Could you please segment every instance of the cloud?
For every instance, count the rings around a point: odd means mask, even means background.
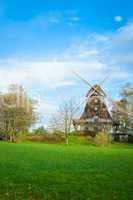
[[[114,19],[116,22],[121,22],[123,19],[123,17],[121,16],[115,16]]]
[[[82,82],[73,74],[73,70],[77,71],[87,79],[92,81],[92,83],[99,82],[108,74],[110,73],[110,79],[107,83],[105,87],[110,91],[111,95],[115,95],[116,91],[119,92],[115,85],[121,85],[132,80],[133,72],[133,28],[133,23],[128,23],[128,24],[120,28],[114,32],[102,34],[96,33],[91,33],[84,39],[72,43],[69,47],[64,49],[65,50],[54,55],[49,55],[49,59],[35,60],[37,61],[16,58],[0,59],[0,90],[2,90],[10,84],[15,83],[24,85],[27,90],[30,91],[32,90],[31,95],[37,97],[40,95],[41,102],[39,107],[39,111],[44,115],[48,115],[56,110],[58,105],[58,95],[61,91],[65,92],[69,91],[66,99],[72,97],[73,95],[78,97],[79,95],[83,96],[85,92],[82,87]]]
[[[13,83],[21,84],[28,88],[34,88],[36,89],[42,87],[45,89],[54,89],[59,87],[76,85],[75,84],[75,80],[73,80],[73,72],[71,72],[75,69],[79,71],[79,72],[83,71],[85,73],[90,70],[90,74],[92,74],[96,71],[97,71],[97,75],[101,71],[105,70],[105,65],[97,61],[91,61],[91,60],[86,62],[81,60],[82,61],[76,61],[76,57],[73,61],[72,58],[66,59],[68,60],[60,61],[37,61],[39,62],[17,60],[1,61],[0,68],[0,77],[1,87],[5,87],[10,84]]]
[[[58,108],[57,104],[55,104],[55,102],[48,100],[50,99],[44,99],[46,98],[42,99],[44,98],[40,98],[38,102],[38,104],[39,110],[38,108],[39,113],[46,113],[44,114],[48,116],[49,115],[50,116],[56,112]]]

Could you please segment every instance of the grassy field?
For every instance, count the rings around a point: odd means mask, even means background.
[[[67,147],[64,145],[55,145],[45,144],[29,143],[15,144],[0,142],[0,200],[47,200],[112,200],[133,200],[133,145],[115,144],[111,147],[105,148],[74,144]]]

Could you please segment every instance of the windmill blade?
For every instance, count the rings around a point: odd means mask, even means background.
[[[88,81],[82,77],[82,76],[77,73],[78,72],[73,71],[74,74],[83,81],[83,82],[91,87],[93,86],[89,83],[89,81]]]
[[[83,99],[80,103],[76,105],[73,111],[75,112],[79,109],[81,105],[85,103],[87,101],[86,97],[85,99]]]
[[[128,112],[124,111],[121,107],[120,109],[120,105],[119,107],[114,100],[110,97],[106,95],[107,98],[110,102],[111,100],[111,102],[118,110],[120,112],[124,114],[129,115],[133,117],[133,113],[132,112]],[[90,82],[85,79],[80,75],[76,72],[74,70],[74,74],[78,77],[84,82],[91,87],[94,91],[94,92],[98,92],[99,94],[98,88],[93,86],[89,83]],[[109,76],[110,75],[106,76],[102,82],[100,83],[102,84],[106,81]]]
[[[90,82],[85,79],[80,75],[76,72],[74,71],[73,71],[75,75],[79,78],[85,83],[91,87],[94,91],[95,92],[99,93],[98,88],[94,87]]]
[[[101,87],[103,85],[110,76],[110,74],[109,74],[106,76],[105,77],[99,84]]]

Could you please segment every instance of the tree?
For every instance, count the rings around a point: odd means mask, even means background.
[[[129,84],[128,84],[122,89],[121,96],[121,100],[120,100],[116,102],[117,108],[115,105],[113,108],[112,112],[113,120],[115,121],[116,125],[116,131],[128,133],[132,133],[133,129],[133,85]]]
[[[41,126],[37,128],[32,131],[32,134],[37,135],[42,135],[47,134],[47,130],[42,126]]]
[[[36,120],[36,115],[34,109],[33,103],[32,102],[28,97],[22,86],[20,86],[12,85],[12,86],[6,94],[1,94],[0,97],[0,117],[1,131],[2,135],[4,131],[4,135],[5,139],[9,139],[12,141],[16,140],[15,139],[15,136],[21,131],[27,131]]]
[[[75,106],[75,102],[71,99],[69,100],[64,102],[60,105],[58,110],[56,114],[52,116],[52,120],[50,122],[50,128],[52,128],[52,130],[56,130],[56,131],[58,130],[63,132],[64,133],[65,133],[66,138],[66,142],[67,146],[69,142],[69,138],[68,138],[70,133],[73,129],[73,119],[78,110],[78,107]]]

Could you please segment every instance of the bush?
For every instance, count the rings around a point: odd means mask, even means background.
[[[72,134],[74,135],[70,134],[69,137],[69,143],[72,144],[77,144],[84,145],[88,144],[88,141],[87,141],[85,136],[81,135],[76,135]]]
[[[74,133],[77,135],[82,136],[87,136],[88,138],[88,135],[92,137],[95,137],[96,133],[97,132],[89,131],[79,131]]]
[[[52,134],[38,135],[28,135],[26,138],[26,140],[33,142],[39,142],[54,143],[61,143],[65,141],[65,135],[54,133]]]
[[[94,144],[94,137],[90,136],[92,135],[87,135],[89,136],[86,136],[86,138],[88,142],[88,144]]]
[[[133,135],[129,135],[128,137],[128,141],[129,143],[133,143]]]
[[[33,130],[32,133],[32,134],[37,135],[43,135],[48,133],[47,130],[44,129],[44,127],[40,127],[38,128]]]
[[[98,146],[106,146],[110,144],[111,144],[112,140],[112,136],[110,134],[102,132],[98,133],[94,138],[94,144]]]

